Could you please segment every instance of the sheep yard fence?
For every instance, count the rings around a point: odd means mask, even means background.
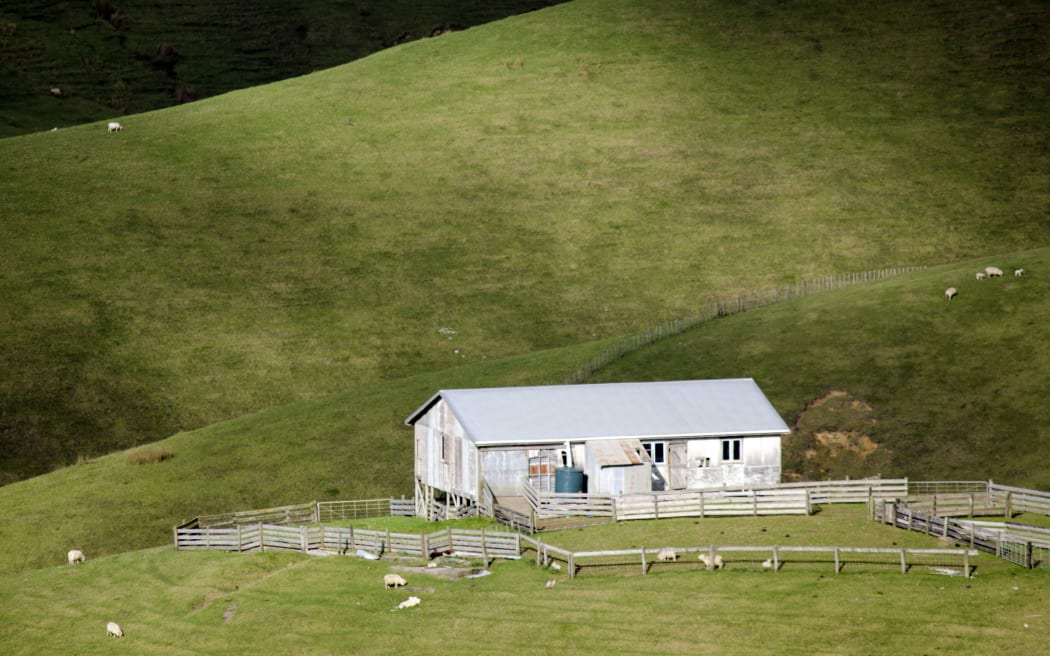
[[[269,508],[200,516],[183,523],[180,527],[192,528],[203,527],[213,528],[263,524],[280,525],[296,525],[391,516],[415,516],[415,508],[413,499],[402,499],[387,498],[360,500],[313,502]]]
[[[261,523],[253,525],[240,525],[232,527],[175,527],[175,549],[180,551],[211,550],[238,552],[271,551],[286,551],[308,553],[350,554],[368,558],[380,558],[387,553],[405,557],[427,559],[439,554],[454,553],[487,559],[520,557],[522,535],[516,532],[486,529],[445,529],[431,533],[414,534],[326,525],[286,526]]]
[[[968,546],[973,549],[991,554],[1025,568],[1050,567],[1050,529],[1012,523],[983,522],[960,520],[915,508],[905,502],[884,502],[876,507],[875,520],[906,530],[918,532]]]
[[[680,334],[700,324],[721,317],[768,305],[863,283],[881,280],[925,269],[925,266],[910,266],[824,276],[811,280],[805,279],[792,284],[777,286],[761,291],[748,292],[716,301],[700,309],[694,316],[667,321],[637,334],[626,337],[612,345],[578,368],[564,380],[565,384],[582,383],[600,369],[632,352],[666,338]]]
[[[428,559],[445,554],[481,558],[487,563],[495,559],[533,558],[537,565],[565,572],[570,578],[591,573],[647,574],[656,571],[696,569],[714,569],[699,559],[700,554],[709,555],[709,563],[719,562],[719,568],[770,570],[776,572],[786,566],[833,567],[836,574],[847,568],[865,571],[899,568],[902,574],[918,567],[945,571],[970,576],[970,559],[977,551],[969,549],[898,549],[843,547],[755,546],[714,546],[673,548],[677,558],[670,562],[660,560],[659,555],[667,547],[604,551],[569,551],[513,531],[448,528],[430,533],[413,534],[325,525],[284,526],[260,523],[230,527],[176,527],[175,548],[180,551],[215,550],[234,552],[257,552],[274,551],[349,555],[371,559],[389,557]]]
[[[535,560],[536,565],[566,572],[570,578],[593,573],[647,574],[658,571],[730,569],[780,572],[784,567],[829,568],[837,574],[848,568],[852,571],[875,571],[898,570],[903,574],[918,569],[970,577],[972,570],[970,559],[978,555],[978,550],[963,548],[934,548],[930,549],[818,546],[719,546],[640,548],[634,549],[572,552],[531,537],[522,536],[523,557]],[[673,559],[661,559],[661,552],[673,551]]]

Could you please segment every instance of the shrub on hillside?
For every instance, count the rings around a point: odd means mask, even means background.
[[[174,455],[171,449],[167,447],[150,446],[129,451],[126,458],[129,464],[140,465],[156,463],[169,459]]]

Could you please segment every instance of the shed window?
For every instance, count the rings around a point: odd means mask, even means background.
[[[644,442],[643,445],[653,464],[666,464],[666,442],[659,441],[657,442]]]
[[[442,462],[448,462],[451,451],[451,438],[449,435],[442,433],[441,438],[441,452],[440,456]]]
[[[742,450],[741,445],[742,439],[726,439],[721,441],[722,449],[722,462],[733,462],[742,460],[741,454]]]

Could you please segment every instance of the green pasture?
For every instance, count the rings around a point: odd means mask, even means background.
[[[904,265],[938,265],[1045,244],[1048,162],[1045,141],[1047,79],[1042,61],[1030,47],[1046,30],[1045,10],[983,3],[811,3],[806,6],[710,1],[579,0],[433,39],[419,40],[317,73],[121,119],[125,130],[111,136],[100,123],[0,140],[0,302],[6,311],[0,329],[0,483],[258,411],[388,380],[623,335],[694,311],[715,299],[823,275]]]
[[[982,554],[973,579],[914,571],[903,575],[891,567],[884,570],[785,569],[778,573],[751,570],[659,570],[646,576],[611,573],[570,579],[562,572],[554,589],[544,588],[552,574],[527,560],[496,562],[484,578],[452,580],[404,571],[410,589],[385,590],[381,580],[394,563],[351,558],[262,553],[175,552],[167,547],[92,559],[80,566],[59,565],[0,577],[0,641],[6,654],[70,653],[241,654],[247,649],[292,654],[489,653],[653,654],[878,654],[968,652],[979,647],[1006,653],[1039,653],[1050,631],[1044,608],[1050,600],[1050,583],[1044,571],[1025,571]],[[934,547],[943,545],[936,540],[865,521],[861,507],[838,507],[808,518],[757,518],[640,522],[543,536],[553,544],[583,543],[594,549],[641,541],[663,545],[679,540],[703,543],[716,537],[759,541],[762,528],[789,532],[799,544],[822,544],[840,539]],[[123,640],[106,639],[105,624],[115,619],[127,633]],[[415,609],[393,610],[411,594],[423,600]],[[635,536],[621,542],[613,536],[622,530]]]
[[[871,409],[859,422],[851,415],[828,411],[806,430],[797,430],[784,444],[785,475],[820,466],[835,476],[910,476],[913,480],[966,479],[1050,489],[1038,459],[1047,439],[1041,399],[1050,393],[1042,373],[1050,364],[1039,327],[1049,321],[1050,251],[1040,249],[941,267],[779,303],[702,323],[688,332],[627,355],[595,373],[594,381],[753,376],[789,425],[814,400],[838,389]],[[430,374],[361,386],[339,394],[274,408],[167,438],[151,446],[170,456],[138,465],[141,448],[118,452],[0,488],[0,507],[6,522],[0,537],[0,573],[61,562],[67,549],[75,544],[94,554],[110,554],[169,543],[173,526],[196,516],[306,502],[412,495],[412,432],[402,421],[437,390],[445,388],[554,383],[613,344],[607,341],[464,365]],[[808,461],[804,456],[818,430],[861,430],[878,448],[865,458],[850,450]],[[972,274],[987,261],[1029,268],[1028,276],[977,281]],[[958,298],[948,302],[942,294],[949,284],[959,288]]]

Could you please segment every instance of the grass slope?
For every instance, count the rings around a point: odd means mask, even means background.
[[[1050,319],[1050,248],[994,258],[1003,268],[1024,265],[1030,276],[976,282],[972,274],[986,259],[942,267],[724,317],[630,355],[598,372],[601,381],[753,376],[787,422],[828,390],[844,390],[872,408],[872,419],[862,427],[886,458],[853,462],[837,475],[907,475],[920,480],[967,478],[1050,489],[1050,483],[1036,456],[1046,449],[1048,418],[1041,402],[1050,392],[1043,373],[1050,365],[1050,353],[1038,328]],[[363,386],[325,398],[272,409],[163,440],[154,446],[170,450],[172,457],[152,464],[135,464],[122,452],[0,488],[0,511],[5,529],[0,535],[0,573],[60,563],[73,544],[95,556],[168,543],[173,525],[198,515],[327,499],[369,498],[412,493],[412,436],[402,420],[435,391],[443,388],[555,383],[608,344],[597,342]],[[796,433],[786,445],[785,467],[802,467],[795,444]],[[829,414],[820,428],[843,430],[841,415]],[[950,283],[961,290],[957,299],[946,303],[942,292]]]
[[[125,120],[125,132],[108,136],[100,124],[0,141],[0,290],[5,317],[0,326],[0,474],[6,482],[87,457],[267,408],[379,380],[617,335],[690,312],[715,296],[831,272],[941,262],[1043,245],[1047,226],[1047,96],[1045,7],[1023,3],[810,3],[805,6],[717,1],[580,0],[489,25],[388,50],[336,69]]]
[[[59,566],[0,577],[0,642],[5,654],[71,653],[100,654],[119,649],[141,654],[237,654],[260,649],[286,654],[494,653],[649,654],[883,654],[990,651],[1002,653],[1041,653],[1050,629],[1044,610],[1050,601],[1050,580],[1043,571],[1027,572],[985,555],[976,558],[977,578],[944,577],[915,571],[901,576],[891,564],[883,573],[846,569],[836,577],[829,568],[786,567],[779,573],[752,571],[656,571],[648,576],[588,575],[544,589],[549,574],[526,561],[496,563],[487,578],[454,580],[408,574],[409,585],[425,590],[387,592],[379,582],[391,563],[273,553],[242,555],[157,549],[92,560],[79,567]],[[936,540],[864,521],[862,508],[836,508],[809,518],[755,518],[637,522],[606,529],[632,532],[633,539],[672,544],[705,544],[727,540],[771,542],[769,530],[790,531],[791,537],[776,536],[782,543],[825,544],[845,533],[870,545],[939,546]],[[555,545],[563,536],[597,549],[629,543],[596,529],[547,536]],[[105,622],[118,620],[127,634],[119,643],[105,637]],[[390,611],[411,593],[423,598],[420,606],[409,611]]]
[[[550,5],[542,0],[492,0],[485,2],[406,2],[402,0],[377,0],[367,3],[306,1],[292,4],[262,0],[229,0],[219,3],[190,0],[174,4],[136,0],[98,0],[76,3],[54,3],[35,0],[10,0],[0,10],[0,137],[100,120],[122,114],[143,112],[339,65],[402,41],[425,37],[440,28],[453,25],[460,29]],[[63,91],[57,98],[49,92],[54,87]]]
[[[89,554],[101,556],[170,542],[172,526],[200,515],[330,499],[360,499],[413,494],[412,433],[402,421],[439,388],[554,383],[578,362],[593,356],[601,343],[462,367],[408,379],[378,383],[321,399],[272,409],[174,436],[147,447],[169,451],[172,457],[147,464],[135,464],[134,451],[119,452],[0,488],[0,512],[5,530],[0,531],[0,573],[59,562],[73,543]]]
[[[925,480],[988,480],[1050,490],[1050,476],[1037,458],[1050,444],[1050,411],[1042,401],[1050,392],[1050,383],[1044,374],[1050,364],[1050,349],[1040,328],[1050,320],[1050,249],[1038,249],[934,268],[916,274],[777,305],[723,319],[627,356],[598,372],[594,381],[706,378],[754,376],[786,421],[793,423],[817,401],[841,395],[865,410],[861,427],[847,410],[819,415],[815,430],[794,433],[785,447],[785,467],[811,475],[866,476],[879,473]],[[805,450],[814,448],[812,433],[862,433],[873,440],[877,455],[869,462],[856,456],[865,449],[850,449],[842,469],[818,472],[806,469]],[[1008,271],[1006,278],[977,281],[974,274],[993,262]],[[960,291],[955,300],[945,301],[944,290],[953,285]],[[1027,277],[1010,276],[1015,267],[1026,267]]]

